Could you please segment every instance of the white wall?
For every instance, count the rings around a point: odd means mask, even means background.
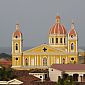
[[[62,76],[61,75],[62,72],[60,70],[52,69],[54,68],[49,68],[49,76],[51,81],[57,82],[58,80],[58,76]]]

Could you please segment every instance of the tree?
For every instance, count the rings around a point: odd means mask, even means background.
[[[66,74],[62,74],[62,77],[63,78],[59,77],[57,85],[75,85],[73,80],[72,76],[70,76]]]
[[[10,80],[14,78],[14,76],[13,72],[11,68],[7,68],[4,67],[0,68],[0,79],[1,81],[6,80],[6,81]]]

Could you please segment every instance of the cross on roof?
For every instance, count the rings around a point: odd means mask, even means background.
[[[45,53],[47,49],[44,47],[43,49]]]

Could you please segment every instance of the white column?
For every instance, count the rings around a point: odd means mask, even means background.
[[[43,66],[43,56],[41,56],[41,66]]]
[[[42,59],[40,55],[40,66],[42,66]]]
[[[34,59],[34,63],[35,67],[37,62],[36,61],[36,57],[38,56],[35,56]]]
[[[80,82],[83,82],[83,74],[80,74],[79,76],[81,80]]]
[[[23,58],[23,66],[25,66],[24,63],[25,62],[24,59],[24,55]]]
[[[49,36],[49,45],[51,41],[50,37]]]
[[[54,37],[54,44],[56,44],[55,35]]]
[[[30,56],[28,57],[29,59],[28,58],[29,61],[29,67],[30,65]]]
[[[81,82],[81,76],[79,74],[78,78],[78,82]]]

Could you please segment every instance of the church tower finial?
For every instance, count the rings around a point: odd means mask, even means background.
[[[60,23],[60,16],[56,16],[56,23]]]
[[[19,30],[20,28],[19,24],[16,24],[16,30]]]
[[[74,29],[74,21],[72,19],[71,29]]]

